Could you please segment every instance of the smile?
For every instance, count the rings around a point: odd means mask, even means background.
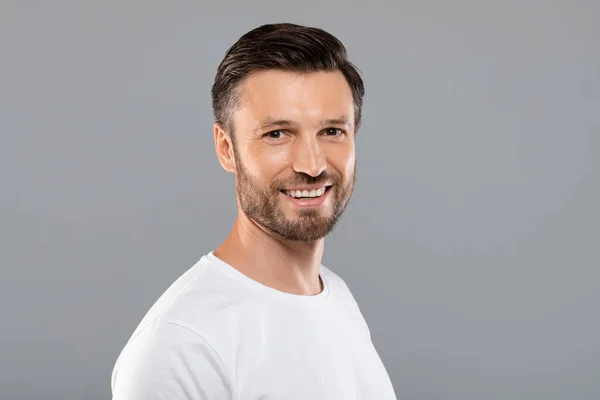
[[[310,190],[306,189],[300,189],[282,190],[281,192],[293,198],[316,198],[320,197],[325,194],[325,192],[332,186],[323,186],[318,188],[314,188]]]

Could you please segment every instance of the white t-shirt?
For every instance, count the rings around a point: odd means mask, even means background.
[[[389,376],[371,340],[369,329],[350,291],[342,279],[326,267],[321,266],[322,292],[314,296],[302,296],[282,292],[256,282],[218,258],[211,251],[179,277],[152,306],[123,349],[114,366],[111,382],[113,400],[156,399],[264,400],[275,399],[318,400],[387,400],[396,398]]]

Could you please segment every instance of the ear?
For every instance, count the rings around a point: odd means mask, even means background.
[[[232,139],[218,123],[214,123],[214,140],[216,153],[220,163],[226,171],[235,173],[236,170],[235,165],[235,160],[234,156],[233,149]]]

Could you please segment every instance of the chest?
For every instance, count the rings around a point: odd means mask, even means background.
[[[335,318],[323,319],[317,318],[295,319],[261,327],[257,335],[248,336],[254,338],[254,343],[240,346],[240,351],[246,352],[238,358],[237,369],[237,380],[240,400],[297,399],[342,399],[346,400],[373,399],[383,400],[395,399],[388,375],[372,342],[362,318],[350,315],[336,315]]]

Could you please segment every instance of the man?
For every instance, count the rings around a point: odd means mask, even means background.
[[[342,279],[321,264],[325,237],[334,227],[351,197],[355,180],[355,136],[360,124],[364,88],[361,77],[346,57],[344,45],[332,35],[320,29],[290,24],[272,24],[259,27],[242,36],[228,51],[218,69],[212,91],[215,118],[214,139],[217,156],[223,168],[235,175],[239,214],[231,233],[218,248],[207,254],[168,288],[144,317],[117,360],[112,377],[113,399],[236,399],[377,400],[396,399],[390,379],[372,343],[369,329],[352,295]]]

